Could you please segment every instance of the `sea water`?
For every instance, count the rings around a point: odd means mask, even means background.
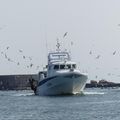
[[[91,89],[85,89],[84,94],[82,95],[76,94],[78,95],[66,96],[37,96],[31,91],[0,91],[0,120],[120,120],[120,89],[118,88],[113,89],[113,88],[102,89],[98,88],[94,89],[89,88]]]

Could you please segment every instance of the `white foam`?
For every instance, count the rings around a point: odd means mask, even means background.
[[[31,96],[35,94],[33,93],[19,93],[17,94],[12,95],[14,96]]]
[[[84,92],[85,95],[102,95],[106,93],[103,92]]]

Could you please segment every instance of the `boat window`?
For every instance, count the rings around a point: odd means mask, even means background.
[[[72,68],[75,69],[76,68],[76,64],[72,64]]]
[[[71,69],[71,64],[67,64],[66,67],[67,69]]]
[[[65,69],[65,65],[60,65],[60,69]]]
[[[58,70],[59,69],[59,65],[54,65],[54,69]]]

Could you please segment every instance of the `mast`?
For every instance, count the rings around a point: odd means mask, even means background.
[[[61,48],[60,50],[60,45],[61,47],[58,37],[57,39],[57,43],[56,47],[57,47],[56,51],[59,52],[60,52]]]

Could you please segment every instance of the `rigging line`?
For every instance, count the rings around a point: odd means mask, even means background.
[[[48,55],[48,45],[47,32],[45,28],[45,35],[44,33],[45,37],[44,36],[45,40],[46,44],[45,42],[46,45],[46,59]]]

